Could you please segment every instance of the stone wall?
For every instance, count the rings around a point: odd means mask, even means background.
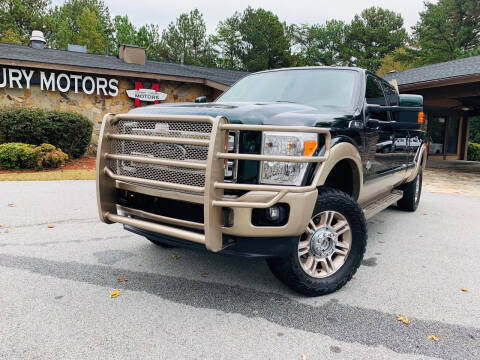
[[[115,97],[94,94],[88,95],[82,92],[77,93],[70,91],[66,93],[41,90],[39,85],[32,85],[30,89],[8,88],[0,88],[0,107],[9,107],[13,106],[22,107],[73,112],[83,114],[94,123],[94,127],[91,145],[89,151],[90,154],[95,153],[101,121],[106,113],[123,113],[127,112],[134,107],[134,100],[129,98],[126,93],[126,89],[134,89],[134,82],[138,81],[142,82],[146,88],[150,88],[151,80],[119,78],[119,95]],[[205,95],[209,100],[213,100],[214,94],[213,89],[200,84],[195,84],[172,81],[156,81],[159,85],[159,91],[167,94],[166,100],[161,102],[169,103],[174,102],[193,102],[196,97]],[[142,103],[142,107],[148,105],[153,103]]]

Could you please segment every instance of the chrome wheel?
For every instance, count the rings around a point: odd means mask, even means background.
[[[349,254],[352,241],[351,230],[348,222],[344,216],[340,213],[335,211],[324,211],[313,216],[310,221],[305,232],[300,239],[298,247],[298,256],[300,264],[305,273],[315,278],[322,278],[330,276],[341,268],[344,264]]]

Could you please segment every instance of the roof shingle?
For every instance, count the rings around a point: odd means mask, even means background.
[[[436,64],[428,65],[399,72],[388,73],[382,77],[386,80],[389,81],[396,79],[399,86],[430,81],[456,77],[476,74],[480,74],[480,56],[474,56],[472,57],[464,58]]]
[[[145,66],[127,63],[113,56],[98,55],[51,49],[35,49],[27,46],[23,46],[0,43],[0,59],[31,61],[36,62],[52,64],[56,64],[103,69],[112,70],[175,76],[197,78],[213,81],[225,85],[230,86],[248,74],[247,72],[180,64],[151,61],[147,60]]]

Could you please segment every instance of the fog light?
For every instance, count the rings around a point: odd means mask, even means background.
[[[278,206],[274,206],[269,208],[267,213],[268,215],[268,219],[273,221],[277,221],[279,219],[280,215],[280,210]]]

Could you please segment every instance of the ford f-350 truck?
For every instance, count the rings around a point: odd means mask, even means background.
[[[123,224],[125,229],[145,237],[155,244],[165,246],[189,246],[225,254],[266,258],[270,269],[277,278],[302,294],[313,296],[331,293],[347,283],[359,267],[365,251],[367,238],[366,220],[395,203],[402,210],[415,211],[420,200],[423,168],[426,160],[425,132],[421,130],[423,121],[423,98],[417,95],[399,95],[393,85],[360,68],[309,67],[273,70],[247,75],[212,103],[186,103],[154,105],[135,109],[126,114],[107,114],[102,123],[97,159],[97,193],[99,214],[102,222]],[[400,138],[407,146],[377,146],[387,141],[393,143]],[[415,146],[408,145],[414,138]]]

